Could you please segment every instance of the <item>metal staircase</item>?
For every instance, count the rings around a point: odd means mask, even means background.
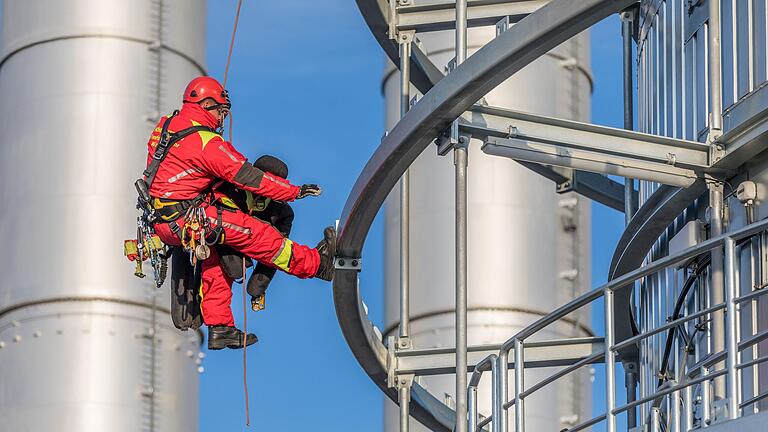
[[[351,191],[340,222],[334,296],[338,320],[350,348],[365,371],[387,396],[400,405],[401,430],[407,430],[410,415],[434,431],[510,430],[525,432],[525,403],[534,393],[588,364],[604,363],[606,380],[604,413],[567,429],[575,432],[603,422],[608,432],[619,430],[618,415],[631,412],[625,429],[661,431],[673,424],[675,430],[688,430],[739,416],[768,395],[768,389],[750,398],[741,397],[740,372],[768,360],[765,356],[742,361],[740,354],[768,338],[768,332],[743,332],[751,317],[741,311],[742,305],[755,303],[768,289],[742,287],[737,276],[740,250],[768,230],[766,219],[723,234],[642,265],[652,247],[678,216],[712,184],[721,182],[762,149],[751,144],[756,138],[743,130],[703,143],[540,116],[486,106],[482,98],[490,90],[545,53],[603,19],[637,5],[634,0],[462,1],[420,5],[410,0],[356,0],[361,13],[384,51],[401,72],[401,120],[382,140]],[[623,212],[626,198],[637,198],[605,175],[612,174],[662,184],[646,198],[628,225],[614,255],[609,282],[556,309],[497,346],[466,346],[466,155],[469,137],[482,139],[484,153],[514,159],[557,183],[558,190],[571,190]],[[408,283],[402,283],[400,337],[390,336],[385,342],[370,321],[358,287],[358,273],[363,271],[362,248],[374,218],[397,181],[407,181],[408,166],[433,142],[441,155],[453,152],[456,163],[456,305],[457,341],[455,349],[419,349],[408,341]],[[710,258],[723,257],[725,300],[689,310],[664,324],[638,329],[630,309],[633,288],[660,271],[683,268]],[[664,333],[689,335],[720,311],[725,311],[724,350],[681,361],[656,389],[619,407],[617,400],[616,377],[619,370],[637,367],[639,345]],[[604,301],[604,337],[533,341],[548,325],[600,299]],[[456,58],[446,75],[431,62],[417,44],[418,33],[457,28]],[[455,407],[450,407],[419,385],[415,377],[458,373]],[[466,59],[466,27],[497,25],[497,37]],[[478,414],[477,385],[488,370],[492,384],[492,415],[482,418]],[[525,382],[527,370],[553,367],[555,371],[539,382]],[[413,104],[409,82],[425,95]],[[724,376],[728,385],[713,399],[712,394],[719,385]]]

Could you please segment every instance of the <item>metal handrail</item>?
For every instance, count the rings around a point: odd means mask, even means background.
[[[760,401],[766,398],[768,398],[768,391],[763,393],[762,393],[747,400],[740,404],[740,408],[744,409],[743,408],[750,405]]]
[[[491,422],[494,417],[498,418],[498,413],[494,411],[491,416],[478,423],[477,388],[484,372],[490,370],[495,375],[499,372],[497,371],[498,363],[498,358],[496,354],[490,354],[482,360],[478,362],[474,369],[468,384],[467,394],[468,408],[468,431],[475,432],[481,427]],[[493,388],[493,397],[497,397],[498,388],[494,383]]]
[[[722,303],[692,314],[687,315],[671,321],[663,325],[639,334],[633,337],[616,344],[611,348],[613,351],[617,351],[629,345],[676,327],[700,317],[707,315],[720,310],[726,308],[726,303]]]
[[[687,374],[685,382],[659,389],[653,394],[615,408],[615,383],[611,378],[615,373],[615,355],[618,350],[660,333],[726,308],[734,321],[737,305],[756,298],[764,294],[768,294],[768,290],[758,290],[736,297],[736,280],[726,271],[728,295],[725,302],[679,318],[618,343],[614,343],[611,322],[614,314],[613,293],[634,284],[637,280],[678,264],[722,246],[726,251],[725,256],[732,274],[734,262],[736,241],[752,236],[768,229],[768,218],[733,232],[715,237],[672,255],[667,256],[626,274],[574,299],[519,331],[514,336],[503,343],[496,358],[493,401],[494,418],[498,420],[494,424],[494,431],[507,432],[506,415],[501,414],[514,405],[516,432],[524,432],[524,400],[535,392],[581,367],[605,356],[607,373],[607,412],[567,431],[574,432],[605,420],[609,422],[607,430],[615,432],[615,416],[647,402],[657,402],[667,395],[714,379],[727,374],[733,379],[736,370],[768,360],[768,355],[742,364],[736,361],[739,352],[763,340],[768,339],[768,330],[756,334],[745,340],[736,341],[737,333],[731,329],[726,337],[733,352],[727,348],[719,353],[710,355]],[[523,385],[525,364],[523,357],[525,340],[551,324],[602,297],[606,298],[606,339],[605,349],[553,374],[526,390]],[[508,355],[513,348],[515,353],[515,397],[510,401],[507,394]],[[707,370],[712,366],[727,359],[726,368],[715,371]],[[735,418],[740,408],[731,408],[729,416]],[[492,356],[488,356],[483,362],[492,361]]]

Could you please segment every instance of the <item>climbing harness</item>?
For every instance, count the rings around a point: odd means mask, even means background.
[[[137,238],[124,241],[124,253],[129,260],[136,262],[135,275],[141,278],[145,277],[142,266],[143,261],[149,260],[153,270],[156,286],[161,287],[167,275],[169,249],[154,232],[153,224],[158,220],[171,223],[173,227],[178,227],[175,222],[184,212],[195,208],[203,203],[207,194],[203,194],[191,200],[177,201],[154,199],[150,196],[149,190],[156,176],[160,165],[173,145],[185,137],[200,131],[210,131],[210,128],[203,126],[193,126],[174,133],[168,131],[172,119],[179,113],[177,109],[170,115],[163,124],[160,137],[151,162],[143,174],[143,178],[139,179],[134,183],[138,196],[136,207],[141,213],[137,218]]]

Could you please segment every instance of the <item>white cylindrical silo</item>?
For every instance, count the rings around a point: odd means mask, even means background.
[[[492,157],[481,152],[479,140],[472,140],[469,153],[468,184],[468,284],[469,288],[468,335],[470,345],[501,343],[518,330],[590,287],[590,202],[574,194],[557,195],[553,183],[509,159]],[[454,167],[451,155],[439,157],[435,148],[429,148],[411,165],[410,214],[411,270],[411,339],[415,348],[454,347]],[[565,43],[518,73],[487,95],[485,99],[489,105],[578,120],[589,120],[591,90],[589,36],[582,34]],[[584,370],[531,396],[526,408],[528,429],[533,430],[559,430],[589,418],[592,409],[588,371]],[[395,188],[387,200],[385,214],[385,335],[396,334],[399,317],[399,189]],[[424,50],[440,69],[454,57],[454,32],[447,31],[420,35]],[[399,72],[389,63],[384,74],[383,88],[386,99],[386,124],[389,129],[399,120]],[[589,312],[585,311],[550,327],[541,336],[550,339],[589,335]],[[454,378],[449,376],[423,378],[420,383],[438,398],[454,396]],[[479,49],[494,36],[494,28],[476,28],[469,31],[469,53]],[[394,404],[386,400],[385,431],[395,431],[398,427],[398,413]],[[481,413],[489,415],[490,387],[487,376],[479,389]],[[527,371],[525,383],[529,386],[541,379],[547,372]],[[424,430],[412,420],[412,430]]]
[[[132,276],[132,267],[122,255],[122,240],[136,235],[133,182],[144,169],[148,136],[159,116],[176,107],[187,80],[203,73],[206,5],[204,0],[4,0],[2,12],[2,42],[0,46],[0,128],[4,133],[0,147],[0,272],[0,413],[3,431],[196,431],[198,427],[198,376],[200,336],[192,332],[180,333],[173,327],[168,312],[168,290],[156,290],[150,276],[142,281]]]

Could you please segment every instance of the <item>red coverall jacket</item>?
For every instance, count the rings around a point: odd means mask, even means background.
[[[281,178],[263,172],[254,167],[228,142],[214,132],[203,131],[189,135],[173,145],[160,165],[149,194],[154,198],[177,200],[191,200],[209,189],[214,182],[224,180],[256,194],[280,201],[293,201],[299,193],[300,188]],[[272,226],[237,210],[228,209],[223,212],[222,219],[226,244],[257,261],[277,268],[301,278],[307,278],[315,275],[319,266],[319,255],[316,249],[295,243],[284,237]],[[203,300],[201,306],[204,322],[208,325],[235,325],[230,307],[232,281],[221,268],[215,248],[211,248],[211,256],[202,263],[202,288]],[[214,129],[217,124],[215,117],[197,104],[185,103],[177,116],[172,119],[168,129],[172,133],[198,124]],[[157,222],[154,229],[166,244],[178,246],[181,241],[168,224]],[[167,117],[163,117],[155,128],[148,142],[148,166],[158,144],[163,125]],[[205,202],[206,212],[212,228],[218,224],[216,207]],[[183,218],[176,222],[183,227]]]

